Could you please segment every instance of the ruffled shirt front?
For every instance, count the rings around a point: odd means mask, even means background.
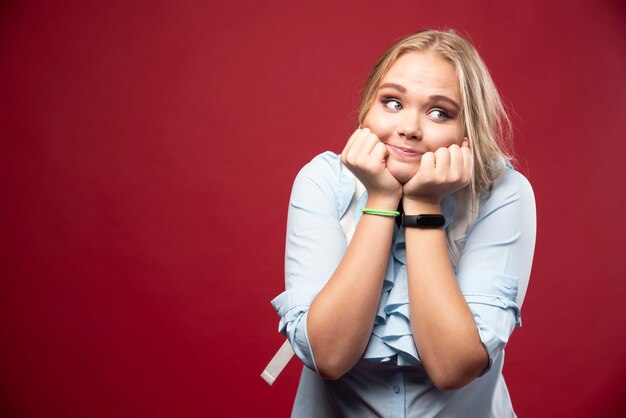
[[[369,361],[384,362],[389,361],[393,358],[397,365],[417,365],[420,361],[413,337],[409,317],[408,284],[405,235],[405,229],[396,227],[390,256],[388,262],[377,314],[371,337],[363,357]],[[448,196],[442,204],[442,213],[449,224],[453,214],[454,201],[453,196]]]

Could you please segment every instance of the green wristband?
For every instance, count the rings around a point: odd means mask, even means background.
[[[389,211],[373,209],[366,208],[362,208],[360,212],[367,214],[383,216],[390,217],[396,217],[400,215],[400,212],[396,211]]]

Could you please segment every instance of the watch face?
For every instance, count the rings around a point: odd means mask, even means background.
[[[445,223],[445,219],[442,215],[436,214],[424,214],[420,215],[402,215],[402,225],[407,227],[428,228],[436,228],[443,227]]]
[[[417,215],[417,225],[424,227],[440,227],[444,225],[445,221],[442,215]]]

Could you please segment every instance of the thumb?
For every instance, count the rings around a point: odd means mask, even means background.
[[[385,144],[379,141],[374,147],[371,152],[371,155],[377,159],[379,159],[383,161],[386,160],[386,159],[389,154],[389,152]]]

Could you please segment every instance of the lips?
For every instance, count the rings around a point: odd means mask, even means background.
[[[422,153],[416,151],[409,148],[400,147],[389,144],[386,144],[389,150],[395,154],[400,156],[407,157],[418,157],[422,155]]]

